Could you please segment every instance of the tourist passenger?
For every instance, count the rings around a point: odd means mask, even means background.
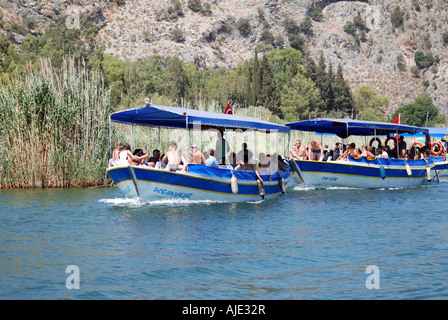
[[[201,151],[199,150],[199,146],[196,144],[195,144],[191,146],[191,150],[189,151],[191,156],[191,163],[194,164],[205,164],[205,158]]]
[[[371,150],[370,151],[371,147],[369,148],[368,149],[366,145],[363,145],[361,154],[365,159],[370,161],[371,160],[375,159],[375,157]]]
[[[242,150],[239,151],[236,155],[236,159],[237,163],[240,163],[244,162],[245,157],[247,156],[250,151],[248,150],[247,145],[248,144],[244,143],[242,145]]]
[[[385,147],[380,147],[379,146],[378,151],[380,154],[375,158],[379,158],[388,159],[389,157],[389,156],[387,152]]]
[[[116,145],[115,149],[113,151],[112,155],[112,159],[117,162],[119,161],[119,154],[123,147],[123,144],[121,142],[117,142]]]
[[[323,149],[321,144],[319,140],[313,140],[308,144],[307,149],[308,159],[311,160],[319,160],[322,158],[323,154]]]
[[[307,152],[305,147],[302,145],[300,140],[297,140],[295,145],[290,151],[290,157],[293,159],[305,160],[307,156]]]
[[[407,150],[406,149],[402,149],[400,154],[399,159],[404,160],[405,157],[407,153]]]
[[[131,165],[134,158],[134,156],[130,150],[130,148],[129,144],[125,143],[122,148],[119,154],[119,159],[117,165],[124,166]]]
[[[165,162],[171,171],[173,171],[185,169],[187,162],[180,152],[177,151],[177,143],[173,142],[169,144],[169,148],[167,152],[162,159],[162,162]],[[180,164],[182,161],[183,165]]]
[[[269,170],[270,160],[271,159],[264,154],[266,153],[260,153],[259,156],[259,163],[258,165],[260,172],[268,172]]]
[[[236,166],[235,169],[236,170],[254,171],[258,179],[262,182],[263,182],[262,178],[260,176],[258,171],[256,167],[256,165],[249,163],[249,160],[252,159],[252,153],[253,152],[249,151],[248,152],[244,157],[244,161]]]
[[[333,151],[332,159],[336,160],[340,157],[341,153],[340,150],[341,146],[340,148],[340,143],[336,143],[334,153]]]
[[[161,157],[160,156],[160,150],[156,149],[154,150],[153,151],[153,156],[149,158],[148,163],[149,161],[149,166],[150,166],[154,167],[157,162],[160,161]]]
[[[214,151],[215,150],[211,149],[209,151],[209,156],[205,161],[205,165],[218,168],[218,162],[215,156],[214,155]]]
[[[349,150],[348,155],[348,156],[353,158],[356,159],[360,159],[362,157],[360,153],[356,147],[355,143],[351,143],[348,150]]]

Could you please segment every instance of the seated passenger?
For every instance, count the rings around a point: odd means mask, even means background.
[[[265,153],[260,153],[259,156],[259,162],[258,166],[260,171],[263,172],[268,172],[269,170],[270,160],[271,159],[264,154]]]
[[[148,163],[149,166],[154,167],[157,162],[160,161],[160,151],[158,149],[154,149],[156,150],[153,150],[153,156],[149,158]]]
[[[349,149],[348,156],[354,158],[354,159],[358,159],[362,158],[362,155],[360,154],[358,149],[356,149],[356,147],[355,143],[351,143],[349,147]]]
[[[260,176],[255,164],[249,163],[249,159],[252,159],[252,153],[253,152],[249,151],[248,152],[244,157],[244,161],[236,166],[235,169],[236,170],[254,171],[258,179],[262,182],[263,182],[262,178]]]
[[[191,146],[191,150],[189,150],[191,157],[191,163],[194,164],[205,164],[205,158],[201,151],[199,150],[199,146],[196,144],[195,144]]]
[[[307,153],[306,148],[302,145],[300,140],[297,140],[295,145],[290,151],[290,155],[289,153],[290,158],[294,159],[305,160],[307,156]]]
[[[389,156],[385,148],[383,147],[379,147],[378,149],[379,155],[376,156],[376,158],[380,158],[387,159],[389,158]]]
[[[187,163],[186,159],[183,157],[181,153],[177,151],[177,143],[173,142],[168,146],[170,147],[162,159],[163,160],[161,161],[166,163],[168,168],[172,171],[181,170],[185,170],[185,166]],[[183,165],[180,164],[182,161]]]
[[[129,144],[125,143],[119,153],[119,159],[117,163],[117,165],[122,166],[127,166],[133,163],[134,158],[135,158],[133,154],[131,153]]]
[[[112,155],[112,159],[117,162],[119,161],[119,154],[123,147],[123,144],[121,142],[117,142],[116,145],[115,149],[113,151]]]
[[[209,156],[205,161],[205,165],[218,168],[218,162],[215,156],[214,155],[214,151],[215,150],[211,149],[209,151]]]

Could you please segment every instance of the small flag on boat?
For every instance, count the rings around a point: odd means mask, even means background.
[[[401,122],[401,114],[399,114],[393,121],[393,123],[400,124]]]
[[[227,105],[224,111],[224,114],[233,114],[232,108],[228,102]]]

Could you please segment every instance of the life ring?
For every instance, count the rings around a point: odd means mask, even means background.
[[[381,141],[378,137],[374,137],[376,138],[372,138],[369,143],[369,146],[372,147],[374,141],[377,141],[378,143],[378,148],[382,146]]]
[[[432,153],[437,156],[438,155],[442,153],[443,149],[443,145],[438,141],[431,143],[431,153]],[[437,145],[439,148],[440,149],[436,152],[434,149],[434,147]]]
[[[413,147],[417,144],[421,147],[419,148],[423,148],[423,146],[424,146],[422,142],[418,141],[416,141],[411,144],[411,148],[415,148]]]
[[[396,145],[396,138],[392,137],[388,137],[385,141],[384,147],[385,146],[387,146],[389,141],[392,140],[394,141],[394,148]]]

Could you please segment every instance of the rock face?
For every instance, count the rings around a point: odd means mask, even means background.
[[[200,0],[203,10],[195,12],[190,0],[100,0],[95,2],[88,0],[0,0],[0,13],[7,19],[14,21],[26,16],[36,19],[36,29],[42,29],[61,14],[85,14],[101,28],[97,38],[105,47],[105,52],[125,59],[138,60],[154,54],[178,56],[187,63],[194,63],[200,67],[216,68],[222,66],[233,68],[240,62],[253,56],[256,46],[260,45],[264,28],[268,28],[273,36],[283,36],[288,47],[288,37],[283,24],[284,17],[289,17],[299,23],[319,5],[323,10],[324,20],[312,22],[312,34],[306,37],[306,50],[310,56],[317,58],[322,50],[327,62],[331,61],[334,66],[341,64],[346,78],[353,89],[368,83],[381,95],[390,97],[389,114],[402,105],[413,101],[415,97],[425,92],[429,94],[442,113],[448,113],[448,45],[443,43],[442,34],[448,31],[448,0],[368,0],[364,1],[308,0]],[[419,70],[415,67],[414,54],[418,50],[433,54],[439,61],[431,67]],[[355,17],[361,17],[366,27],[365,33],[357,38],[343,30],[347,21],[354,21]],[[390,17],[398,5],[402,13],[403,23],[399,26],[394,26]],[[249,20],[250,32],[243,36],[238,29],[238,22],[242,18]]]

